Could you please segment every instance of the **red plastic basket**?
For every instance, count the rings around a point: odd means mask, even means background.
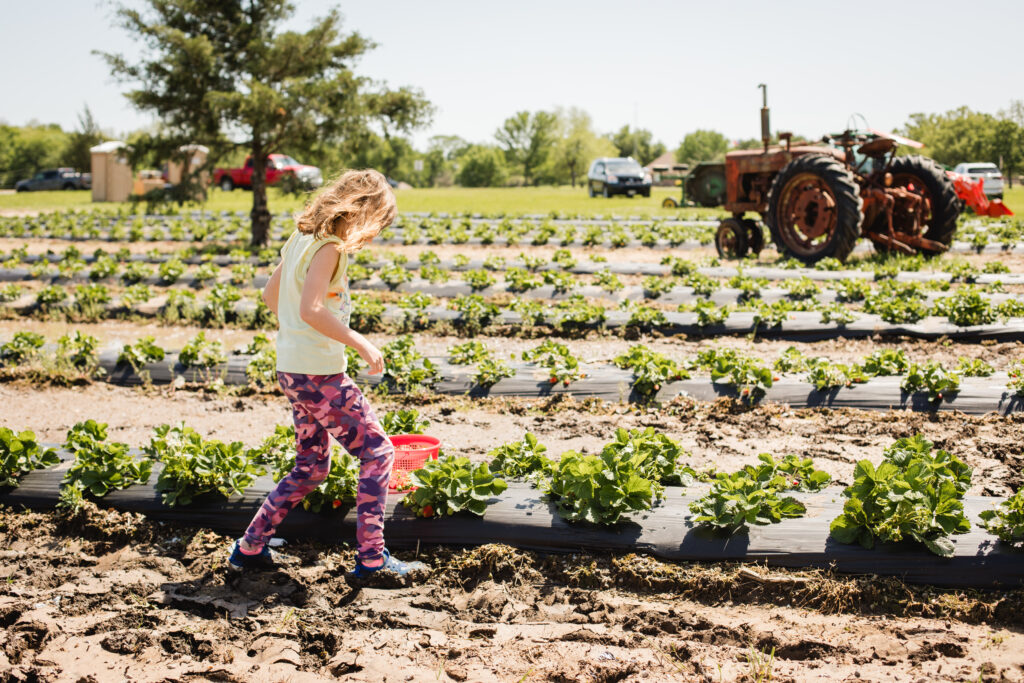
[[[395,458],[389,482],[389,489],[407,488],[409,481],[409,472],[421,468],[428,458],[437,459],[439,451],[440,441],[435,436],[402,434],[389,437],[395,449]]]

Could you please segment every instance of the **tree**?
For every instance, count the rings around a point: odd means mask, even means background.
[[[66,164],[80,171],[87,172],[91,169],[91,154],[89,150],[106,139],[88,106],[84,105],[82,112],[78,115],[79,129],[69,134],[67,145],[63,155]]]
[[[11,187],[19,180],[31,177],[37,172],[46,168],[53,168],[63,165],[63,154],[67,146],[68,136],[57,124],[31,124],[19,127],[0,125],[0,186]]]
[[[460,185],[467,187],[487,187],[504,185],[508,176],[503,152],[495,147],[480,145],[472,145],[459,159],[460,166],[457,177]]]
[[[724,155],[728,148],[728,141],[726,137],[717,131],[699,129],[686,135],[675,152],[677,161],[691,165],[705,161],[713,160]]]
[[[608,137],[617,149],[617,156],[624,157],[633,157],[642,165],[648,164],[666,152],[664,143],[653,141],[653,134],[645,129],[632,130],[629,125],[625,125],[617,132]]]
[[[539,111],[532,114],[526,111],[522,111],[505,120],[501,128],[496,131],[495,137],[504,148],[508,162],[522,166],[524,183],[530,184],[534,170],[542,165],[550,152],[553,143],[556,120],[555,115],[549,112]]]
[[[383,126],[384,134],[404,133],[429,119],[429,106],[418,92],[406,88],[393,92],[354,73],[352,63],[376,46],[358,33],[343,34],[340,14],[333,10],[304,32],[282,30],[282,26],[294,13],[294,5],[286,0],[145,0],[145,11],[119,5],[116,14],[121,26],[144,44],[143,54],[138,60],[101,52],[118,78],[138,86],[125,94],[135,107],[158,114],[162,120],[161,135],[152,142],[173,154],[182,144],[201,142],[211,148],[210,165],[220,156],[241,145],[253,158],[252,244],[265,245],[270,223],[265,178],[267,155],[278,151],[314,149],[328,141],[366,140],[366,132],[375,122]]]
[[[910,121],[903,130],[907,136],[924,144],[930,156],[941,164],[952,166],[965,161],[983,161],[998,162],[998,155],[994,149],[994,129],[996,120],[992,115],[973,111],[966,106],[940,114],[930,114],[916,113],[910,115]]]
[[[591,116],[586,112],[577,108],[556,111],[555,138],[552,150],[545,165],[537,172],[538,181],[559,184],[569,182],[574,188],[578,178],[585,173],[588,165],[593,159],[603,156],[615,156],[617,152],[613,144],[606,138],[600,136],[593,130]]]
[[[464,139],[455,135],[434,135],[428,141],[428,148],[424,158],[424,176],[427,184],[431,186],[451,186],[455,180],[454,167],[453,162],[468,149],[469,145]]]

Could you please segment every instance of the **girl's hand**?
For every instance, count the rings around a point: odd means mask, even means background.
[[[362,359],[369,367],[369,375],[375,375],[382,373],[384,368],[384,360],[381,352],[374,346],[367,341],[365,344],[361,345],[356,349]]]

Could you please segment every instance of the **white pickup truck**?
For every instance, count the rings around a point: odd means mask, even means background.
[[[965,176],[973,180],[983,180],[982,190],[987,197],[1003,198],[1003,177],[999,169],[995,164],[986,162],[977,162],[973,163],[962,163],[953,168],[954,172]]]

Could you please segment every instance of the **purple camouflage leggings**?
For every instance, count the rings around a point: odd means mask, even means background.
[[[245,541],[257,549],[262,549],[290,510],[327,477],[330,467],[329,435],[361,462],[356,504],[357,518],[357,556],[360,561],[374,563],[381,558],[384,549],[383,518],[394,454],[394,449],[368,402],[353,381],[344,374],[314,375],[278,372],[278,378],[286,396],[292,404],[297,444],[296,465],[268,496],[245,532]]]

